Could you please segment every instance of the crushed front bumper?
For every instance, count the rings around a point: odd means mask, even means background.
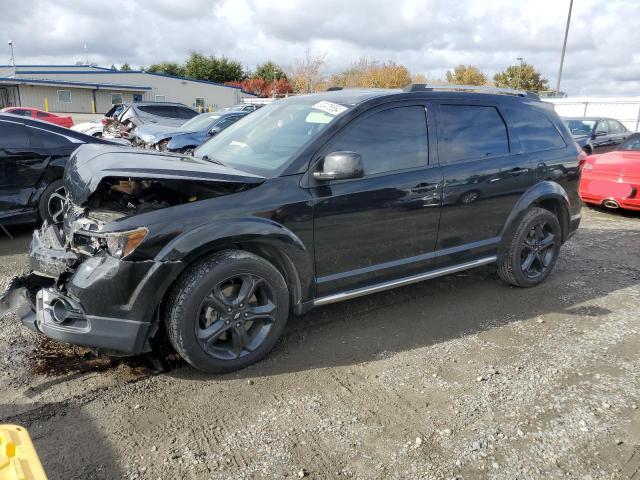
[[[129,261],[116,259],[105,252],[88,258],[80,258],[73,252],[62,247],[57,227],[46,227],[34,233],[30,249],[31,274],[12,280],[5,293],[0,296],[0,317],[12,310],[26,327],[63,342],[92,347],[115,353],[135,354],[150,350],[148,339],[157,331],[157,317],[158,307],[166,291],[181,270],[181,262]]]

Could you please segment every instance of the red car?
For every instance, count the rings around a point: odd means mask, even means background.
[[[0,111],[13,114],[45,121],[58,125],[69,128],[73,125],[73,119],[69,116],[60,116],[34,108],[20,107],[9,107],[1,109]]]
[[[618,150],[599,155],[592,155],[587,157],[582,167],[581,179],[579,189],[580,198],[586,203],[598,205],[613,209],[621,208],[640,211],[640,133],[629,136]]]

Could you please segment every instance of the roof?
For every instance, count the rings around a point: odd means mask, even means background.
[[[0,77],[0,83],[7,84],[7,83],[16,84],[20,84],[24,83],[29,84],[58,85],[72,86],[80,88],[85,88],[106,89],[111,90],[115,89],[130,90],[152,90],[151,86],[129,85],[106,83],[84,82],[78,82],[62,80],[52,80],[31,78],[11,77]]]
[[[562,116],[561,118],[564,120],[585,120],[589,121],[606,120],[616,120],[612,118],[604,116],[585,116],[587,117],[579,116]]]

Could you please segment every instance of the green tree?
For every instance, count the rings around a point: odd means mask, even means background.
[[[548,80],[542,77],[541,73],[534,68],[531,64],[523,63],[521,67],[519,64],[510,66],[503,71],[495,74],[494,79],[496,86],[506,88],[519,89],[529,91],[539,91],[548,89]]]
[[[254,73],[251,77],[263,79],[268,82],[276,81],[282,79],[287,79],[286,75],[282,69],[278,65],[270,60],[266,62],[259,65]]]
[[[184,67],[176,62],[161,62],[159,63],[150,65],[146,71],[150,73],[159,73],[168,75],[181,76],[185,76],[185,67]]]
[[[446,72],[446,76],[447,82],[451,84],[468,85],[485,85],[487,82],[487,77],[476,67],[472,65],[457,65],[453,72],[449,71]]]
[[[184,68],[187,77],[202,80],[221,83],[237,81],[238,82],[244,80],[246,76],[239,62],[224,57],[206,56],[197,52],[192,52],[185,63]]]
[[[125,63],[121,65],[120,70],[121,71],[130,71],[132,70],[129,64],[125,62]]]

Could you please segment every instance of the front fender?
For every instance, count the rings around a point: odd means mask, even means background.
[[[314,294],[314,280],[315,275],[313,259],[313,254],[295,233],[284,226],[267,218],[251,217],[252,218],[227,219],[200,226],[176,237],[161,250],[154,259],[158,262],[180,262],[185,268],[194,261],[210,252],[228,248],[239,248],[254,252],[267,258],[285,273],[288,282],[294,289],[294,303],[298,304],[312,299]]]
[[[508,247],[508,243],[520,220],[525,211],[535,204],[537,204],[547,201],[553,201],[559,208],[559,220],[563,234],[563,242],[567,237],[569,229],[570,213],[570,203],[568,194],[560,184],[552,181],[544,181],[537,183],[525,192],[520,198],[510,213],[503,227],[501,234],[501,251]]]

